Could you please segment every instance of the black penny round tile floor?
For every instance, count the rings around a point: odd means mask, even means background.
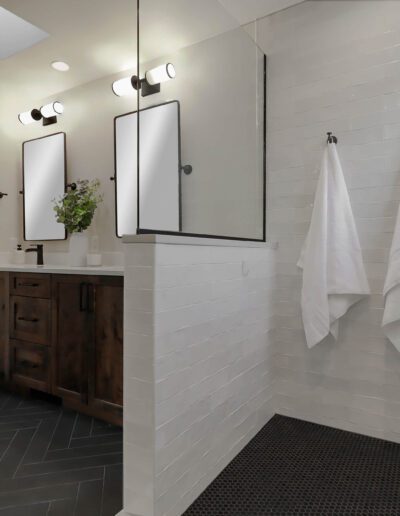
[[[276,415],[270,421],[187,510],[184,516],[262,516],[266,515],[283,516],[297,515],[328,516],[400,516],[400,445],[291,418]]]

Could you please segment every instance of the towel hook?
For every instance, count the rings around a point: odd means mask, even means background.
[[[328,137],[327,142],[328,143],[333,143],[337,144],[338,140],[336,136],[334,136],[332,132],[327,132]]]

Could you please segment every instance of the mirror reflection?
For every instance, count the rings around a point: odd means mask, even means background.
[[[139,182],[139,211],[140,227],[151,230],[180,231],[180,116],[179,104],[176,100],[142,110],[139,114],[140,153]],[[116,186],[117,220],[117,234],[120,238],[125,234],[135,234],[138,226],[137,193],[137,151],[136,147],[138,124],[137,112],[120,116],[115,118]]]
[[[66,138],[65,133],[59,133],[23,142],[23,175],[24,217],[24,240],[62,240],[66,238],[66,231],[63,224],[57,223],[53,205],[53,201],[64,194],[66,181]]]

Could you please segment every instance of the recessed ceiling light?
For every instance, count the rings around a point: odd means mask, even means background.
[[[62,61],[55,61],[51,63],[52,68],[58,71],[60,71],[65,72],[69,70],[70,66],[66,63]]]

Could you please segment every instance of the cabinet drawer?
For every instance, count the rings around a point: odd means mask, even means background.
[[[50,275],[46,274],[36,273],[31,274],[29,273],[10,273],[10,294],[14,295],[43,298],[50,298],[51,288],[51,284]]]
[[[50,327],[51,305],[50,300],[44,299],[14,296],[10,297],[10,337],[16,339],[27,341],[38,344],[46,345],[50,345]]]
[[[48,348],[38,345],[25,342],[21,342],[16,340],[11,340],[11,374],[14,382],[43,390],[47,390],[49,383],[49,378],[48,357],[49,352]]]

